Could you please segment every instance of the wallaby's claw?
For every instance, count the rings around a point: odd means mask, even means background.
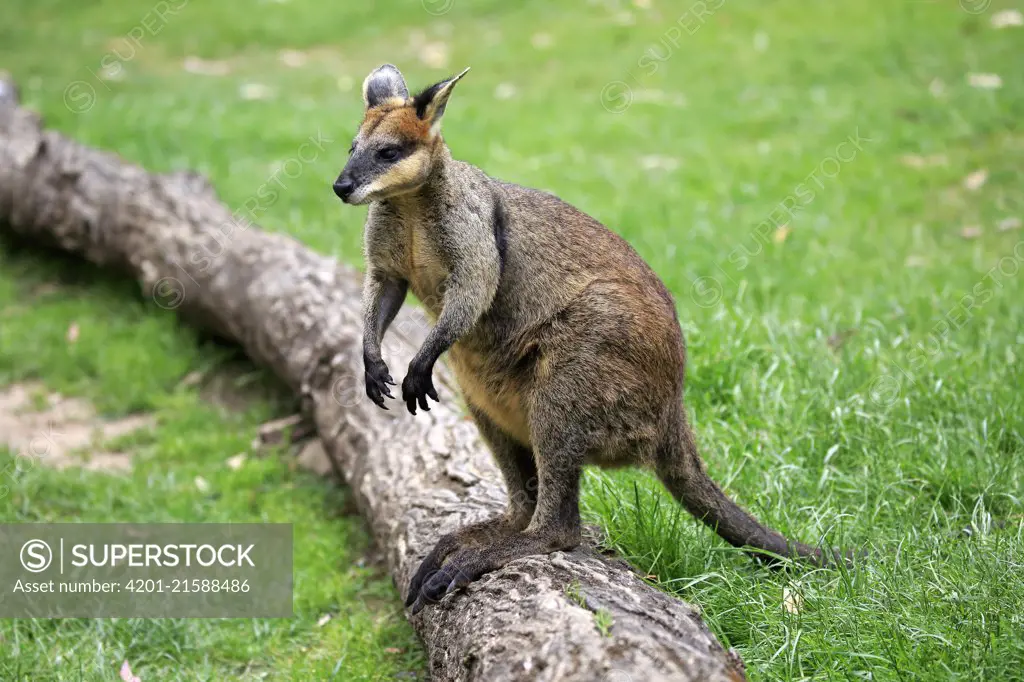
[[[432,382],[432,368],[419,368],[411,365],[402,385],[402,398],[411,414],[416,415],[417,402],[422,410],[429,411],[428,396],[434,400],[439,401],[437,394]]]
[[[451,556],[451,558],[439,568],[427,567],[427,563],[432,557],[428,556],[410,585],[410,592],[407,598],[407,604],[413,602],[411,613],[415,614],[428,604],[436,603],[452,592],[469,584],[487,572],[486,563],[480,555],[473,550],[462,550]]]
[[[411,613],[416,614],[427,605],[438,602],[447,594],[470,583],[484,573],[485,562],[478,551],[470,549],[458,549],[457,545],[451,541],[453,536],[445,536],[423,560],[411,580],[405,602],[406,607],[411,607]]]
[[[384,396],[390,398],[394,397],[388,387],[389,384],[394,385],[392,378],[389,373],[387,365],[382,360],[377,362],[369,361],[365,361],[365,379],[367,396],[376,404],[383,409],[388,409],[384,403]]]
[[[438,555],[436,546],[422,562],[410,582],[408,593],[405,602],[405,606],[409,607],[421,597],[421,588],[428,579],[437,572],[442,560]]]

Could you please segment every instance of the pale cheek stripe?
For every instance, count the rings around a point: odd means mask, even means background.
[[[390,189],[399,189],[415,182],[423,165],[423,151],[417,151],[413,155],[402,161],[393,168],[377,178],[367,186],[364,194],[368,195]]]

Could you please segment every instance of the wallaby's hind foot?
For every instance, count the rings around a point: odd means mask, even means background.
[[[433,595],[437,589],[424,590],[425,586],[444,580],[444,577],[438,577],[449,558],[453,559],[463,551],[475,548],[491,546],[502,538],[523,530],[513,526],[505,515],[478,523],[465,526],[452,533],[444,535],[423,560],[410,581],[405,602],[405,607],[414,606],[413,613],[418,612],[426,603],[435,601],[439,598]],[[463,560],[459,563],[468,563]]]
[[[415,592],[411,589],[405,605],[412,605],[411,613],[415,614],[428,604],[437,602],[447,594],[476,580],[485,574],[500,569],[513,560],[532,555],[547,554],[555,551],[572,549],[580,544],[580,529],[576,528],[538,528],[500,537],[487,544],[463,547],[449,556],[440,567],[421,576],[417,587],[414,580]]]
[[[407,600],[413,600],[412,612],[416,613],[426,605],[494,570],[522,557],[575,548],[581,541],[581,525],[579,511],[579,487],[584,455],[594,445],[586,440],[588,434],[565,413],[572,409],[562,401],[564,381],[560,377],[536,390],[531,426],[535,456],[529,460],[536,463],[536,498],[532,516],[527,527],[519,532],[493,537],[480,543],[462,543],[440,564],[435,560],[428,566],[426,560],[412,583]],[[522,459],[510,467],[510,455],[519,451],[511,446],[512,439],[502,434],[486,415],[473,411],[490,444],[497,443],[495,455],[507,479],[511,473],[510,505],[525,472]]]
[[[462,585],[469,581],[467,577],[486,564],[482,559],[472,560],[467,556],[458,556],[465,550],[485,548],[526,529],[534,515],[537,504],[538,476],[531,449],[521,444],[506,434],[483,412],[471,405],[470,410],[484,439],[490,448],[506,483],[509,499],[505,513],[501,516],[463,527],[442,537],[421,563],[410,582],[406,597],[406,607],[414,605],[414,613],[431,601],[437,601],[438,586],[448,574],[452,574],[444,586],[445,591],[457,575],[462,576]],[[447,559],[450,565],[445,574],[439,575]],[[424,592],[428,584],[432,585]]]

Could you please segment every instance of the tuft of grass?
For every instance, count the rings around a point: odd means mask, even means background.
[[[594,619],[595,625],[603,637],[611,637],[611,629],[614,623],[614,620],[612,614],[604,608],[598,608],[594,613]]]
[[[592,612],[595,626],[603,637],[611,637],[611,628],[614,623],[613,615],[607,610],[601,607],[595,608],[588,604],[586,596],[582,593],[580,581],[575,580],[565,587],[564,592],[568,599],[582,608]]]
[[[568,598],[582,608],[587,608],[586,600],[581,591],[581,584],[575,580],[565,587],[565,593]]]
[[[745,659],[751,679],[1020,679],[1024,666],[1022,493],[1024,489],[1023,232],[1012,227],[1024,214],[1021,164],[1024,82],[1018,28],[995,29],[991,17],[1021,3],[810,3],[782,0],[684,4],[608,2],[438,3],[191,2],[154,25],[149,0],[107,0],[101,3],[14,0],[0,6],[0,63],[20,80],[25,100],[61,131],[159,171],[194,169],[209,175],[225,203],[272,231],[285,231],[352,264],[360,261],[362,211],[339,206],[330,190],[360,116],[359,82],[379,62],[398,63],[413,88],[473,66],[448,108],[444,133],[455,154],[498,177],[553,191],[628,238],[675,294],[689,349],[687,402],[710,473],[744,506],[791,537],[873,550],[855,569],[776,574],[757,567],[685,516],[650,476],[639,472],[587,473],[583,497],[586,515],[606,528],[612,544],[662,587],[698,604],[715,633]],[[189,372],[226,363],[225,351],[195,336],[120,278],[6,243],[0,249],[0,383],[40,378],[49,388],[87,396],[108,414],[155,410],[160,426],[127,480],[72,472],[30,471],[0,508],[3,519],[295,520],[298,617],[294,623],[119,621],[2,623],[0,678],[110,679],[113,659],[127,653],[142,679],[379,678],[424,668],[392,588],[376,574],[350,568],[367,541],[359,522],[337,515],[346,495],[270,459],[214,475],[223,460],[244,448],[258,419],[286,410],[267,396],[250,413],[213,412],[179,381]],[[977,72],[1001,76],[998,90],[971,86]],[[201,471],[217,498],[186,489]],[[65,331],[77,321],[80,339],[69,347]],[[325,610],[337,615],[324,629],[314,623]],[[278,190],[273,201],[258,199],[268,182]],[[799,581],[799,607],[784,596]]]

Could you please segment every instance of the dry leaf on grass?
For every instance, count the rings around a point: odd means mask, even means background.
[[[254,447],[277,445],[285,441],[285,436],[288,435],[288,443],[294,443],[312,436],[315,432],[315,428],[309,420],[302,414],[296,414],[287,417],[276,419],[261,425],[258,429]]]
[[[210,488],[210,484],[201,476],[196,476],[194,480],[194,484],[196,488],[200,493],[204,493],[208,492]]]
[[[239,89],[239,93],[242,98],[246,100],[265,100],[273,97],[273,91],[269,86],[259,83],[245,83]]]
[[[923,156],[912,154],[907,154],[900,157],[901,163],[909,168],[922,169],[930,167],[945,166],[948,162],[947,156],[943,154],[936,154],[927,156]]]
[[[278,52],[278,60],[284,65],[290,68],[298,68],[304,65],[307,61],[307,57],[305,53],[296,50],[286,49]]]
[[[443,68],[447,66],[449,62],[449,50],[448,45],[442,42],[430,42],[425,44],[420,48],[419,55],[420,61],[429,67],[434,68]]]
[[[66,334],[66,339],[69,344],[74,344],[78,340],[80,332],[79,325],[76,323],[72,323],[69,327]]]
[[[124,682],[141,682],[140,678],[134,675],[127,660],[122,663],[119,673],[120,679]]]
[[[782,225],[776,229],[776,230],[773,234],[773,240],[777,243],[783,243],[788,237],[792,230],[788,225]]]
[[[1009,217],[1001,220],[997,224],[997,230],[1001,232],[1011,231],[1020,229],[1024,223],[1019,217]]]
[[[986,73],[969,73],[967,76],[968,84],[972,87],[982,89],[997,89],[1002,87],[1002,79],[998,74]]]
[[[623,26],[632,26],[637,22],[632,12],[626,11],[618,11],[613,17],[613,21],[617,24]]]
[[[44,282],[31,290],[32,295],[38,297],[42,297],[57,293],[63,290],[61,287],[51,282]]]
[[[513,98],[516,94],[517,91],[515,85],[508,83],[501,83],[496,88],[494,94],[495,99],[502,100],[507,100]]]
[[[1019,11],[1015,9],[1009,9],[997,12],[991,17],[991,24],[994,28],[999,29],[1010,27],[1024,26],[1024,15]]]
[[[232,470],[239,470],[244,464],[248,456],[244,453],[239,453],[227,459],[226,462],[227,466]]]
[[[982,231],[981,226],[973,225],[963,227],[960,233],[960,236],[965,239],[974,239],[979,237],[982,235]]]
[[[99,75],[103,80],[114,81],[119,81],[124,79],[125,75],[125,69],[120,62],[113,64],[109,64],[101,70]]]
[[[183,67],[185,71],[199,75],[216,76],[226,76],[230,71],[229,63],[222,61],[205,60],[198,57],[190,56],[185,59],[183,63]]]
[[[553,39],[551,35],[547,33],[536,33],[531,38],[531,43],[534,48],[539,50],[550,48],[553,44]]]
[[[982,187],[987,181],[988,177],[988,173],[987,169],[980,169],[971,173],[964,178],[963,183],[964,188],[970,191],[976,191]]]
[[[179,382],[178,386],[182,388],[189,388],[201,384],[205,376],[202,371],[196,370],[188,374]]]
[[[317,623],[317,627],[322,627],[332,620],[332,615],[328,613],[323,615],[318,619]]]
[[[639,158],[641,167],[645,170],[652,171],[665,171],[670,172],[676,170],[680,164],[678,159],[671,157],[656,155],[646,155]]]
[[[782,604],[785,611],[792,614],[796,614],[800,613],[803,603],[803,599],[801,595],[793,589],[785,587],[783,591],[783,600]]]

